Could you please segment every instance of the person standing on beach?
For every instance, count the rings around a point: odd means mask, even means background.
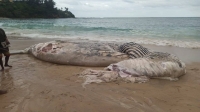
[[[4,66],[7,67],[13,67],[9,65],[8,66],[9,56],[10,58],[9,47],[8,49],[10,42],[8,40],[4,30],[1,28],[0,29],[0,56],[1,60],[0,58],[0,63],[2,70],[4,70]],[[4,54],[5,58],[5,64],[3,67],[3,63],[2,59],[3,55],[1,54]]]

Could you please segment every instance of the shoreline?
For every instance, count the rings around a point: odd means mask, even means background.
[[[156,112],[196,112],[200,112],[199,100],[200,102],[200,93],[199,95],[200,87],[200,62],[188,60],[192,55],[188,54],[188,52],[195,53],[197,49],[187,49],[168,47],[164,47],[148,45],[143,45],[154,50],[167,51],[176,53],[183,57],[189,63],[186,63],[187,74],[183,76],[177,81],[173,81],[157,79],[152,79],[148,82],[144,83],[126,83],[122,81],[86,85],[86,88],[81,87],[84,80],[76,75],[89,68],[96,69],[103,69],[103,67],[87,67],[64,65],[60,65],[42,61],[39,60],[30,55],[25,54],[15,55],[11,55],[9,63],[14,66],[11,68],[5,68],[5,72],[0,72],[0,89],[4,89],[8,90],[8,93],[4,95],[0,95],[0,111],[3,112],[71,112],[101,112],[106,110],[110,112],[131,112],[135,111]],[[56,39],[12,39],[8,37],[11,43],[11,50],[20,50],[41,42],[46,42]],[[185,51],[187,56],[182,56]]]

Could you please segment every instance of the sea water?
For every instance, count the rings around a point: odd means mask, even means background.
[[[8,36],[26,37],[33,38],[53,38],[58,39],[56,38],[67,39],[84,39],[104,41],[132,42],[143,44],[149,44],[167,46],[174,46],[190,48],[200,48],[200,17],[160,17],[162,18],[157,17],[155,18],[76,18],[70,19],[72,18],[62,19],[0,19],[0,28],[3,28]]]

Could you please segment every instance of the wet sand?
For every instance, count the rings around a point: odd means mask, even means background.
[[[77,74],[88,68],[86,67],[59,65],[38,60],[31,56],[26,54],[20,55],[13,55],[10,59],[10,64],[14,66],[11,68],[6,68],[4,72],[0,72],[0,89],[7,89],[8,93],[4,95],[0,95],[0,112],[100,112],[104,111],[109,112],[181,112],[200,112],[200,63],[199,54],[197,53],[198,49],[190,49],[167,47],[160,47],[149,45],[144,45],[157,50],[173,52],[186,62],[187,70],[187,74],[183,76],[177,81],[172,81],[156,79],[151,79],[149,82],[140,84],[136,83],[115,82],[86,85],[86,89],[82,87],[83,79],[78,77]],[[52,40],[50,39],[15,39],[11,38],[11,50],[23,49],[37,43]],[[101,68],[92,68],[95,69],[103,69]]]

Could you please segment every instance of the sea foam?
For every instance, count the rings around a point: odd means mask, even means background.
[[[57,34],[52,35],[46,34],[32,33],[26,34],[28,33],[13,33],[9,32],[8,35],[10,36],[14,36],[32,38],[40,38],[63,39],[84,39],[91,40],[104,41],[108,41],[125,42],[133,42],[141,44],[147,44],[161,46],[171,46],[187,48],[199,49],[200,47],[200,42],[196,41],[188,41],[178,40],[162,39],[154,38],[156,39],[142,38],[139,37],[135,38],[126,38],[118,37],[112,38],[114,37],[109,37],[91,36],[81,36],[63,35],[55,35]]]

